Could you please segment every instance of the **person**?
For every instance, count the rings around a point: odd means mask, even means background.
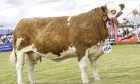
[[[129,35],[130,32],[128,28],[126,30],[126,35]]]
[[[132,11],[133,17],[129,18],[124,17],[126,18],[124,18],[125,23],[133,23],[134,27],[135,30],[131,32],[128,32],[130,33],[120,40],[122,40],[127,39],[135,35],[137,36],[139,42],[138,34],[139,36],[140,32],[140,28],[138,28],[138,24],[140,24],[140,11],[139,11],[136,9]]]
[[[4,42],[5,44],[9,43],[9,41],[7,37],[6,36]]]
[[[126,31],[123,29],[122,28],[123,34],[123,38],[126,34]]]
[[[124,40],[132,37],[132,36],[140,34],[140,28],[137,28],[137,29],[131,32],[123,38],[120,40]]]
[[[0,36],[0,44],[3,44],[2,36]]]

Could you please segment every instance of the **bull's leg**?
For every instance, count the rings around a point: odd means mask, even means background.
[[[35,62],[34,57],[35,53],[30,52],[32,53],[27,53],[28,56],[27,61],[27,67],[28,73],[28,77],[30,84],[35,84],[34,75],[34,70],[35,64],[34,60]]]
[[[29,61],[28,60],[27,67],[28,72],[28,76],[30,83],[31,84],[35,84],[34,75],[34,68],[35,64],[34,64]]]
[[[17,83],[19,84],[23,84],[22,73],[23,66],[24,62],[24,53],[20,51],[18,51],[16,52],[17,58],[16,66],[17,74]]]
[[[97,59],[94,60],[90,59],[90,63],[93,70],[93,76],[95,80],[100,80],[100,79],[97,69]]]
[[[82,83],[88,83],[89,82],[87,73],[87,69],[88,63],[87,64],[88,60],[88,50],[86,50],[85,56],[80,60],[79,65],[81,73]]]

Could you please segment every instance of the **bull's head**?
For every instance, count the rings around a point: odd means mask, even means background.
[[[104,19],[107,23],[107,27],[109,28],[113,28],[116,24],[117,26],[117,21],[118,23],[117,19],[119,16],[123,14],[122,11],[124,8],[125,7],[124,4],[120,4],[116,7],[112,6],[114,7],[110,7],[107,5],[102,7],[102,8],[105,13],[104,17],[103,15],[103,21]]]
[[[124,8],[125,7],[124,4],[122,4],[118,5],[119,6],[112,8],[114,7],[111,7],[107,6],[107,12],[108,18],[118,18],[122,13],[122,11]]]
[[[105,20],[107,20],[115,18],[117,19],[119,16],[123,14],[122,11],[124,9],[125,5],[124,4],[120,4],[116,7],[110,7],[107,5],[102,7],[102,8],[104,11],[106,15],[102,18]]]

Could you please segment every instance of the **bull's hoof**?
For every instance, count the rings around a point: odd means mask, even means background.
[[[17,84],[24,84],[23,81],[18,81]]]
[[[82,84],[90,84],[88,83],[83,83],[82,81]]]
[[[98,78],[94,78],[95,81],[100,81],[100,77],[96,77]]]
[[[81,82],[83,83],[81,84],[89,84],[89,80],[85,80]]]
[[[19,84],[25,84],[23,82],[21,83],[16,83]]]

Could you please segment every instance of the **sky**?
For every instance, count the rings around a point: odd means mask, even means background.
[[[130,12],[135,9],[139,9],[140,0],[0,0],[0,25],[4,25],[5,30],[7,28],[14,29],[18,21],[19,21],[23,18],[43,17],[47,17],[64,16],[68,15],[70,16],[78,14],[89,11],[94,8],[99,7],[108,3],[111,1],[115,4],[117,5],[121,3],[124,3],[126,7],[125,8],[123,11],[125,13],[121,16],[124,17]]]

